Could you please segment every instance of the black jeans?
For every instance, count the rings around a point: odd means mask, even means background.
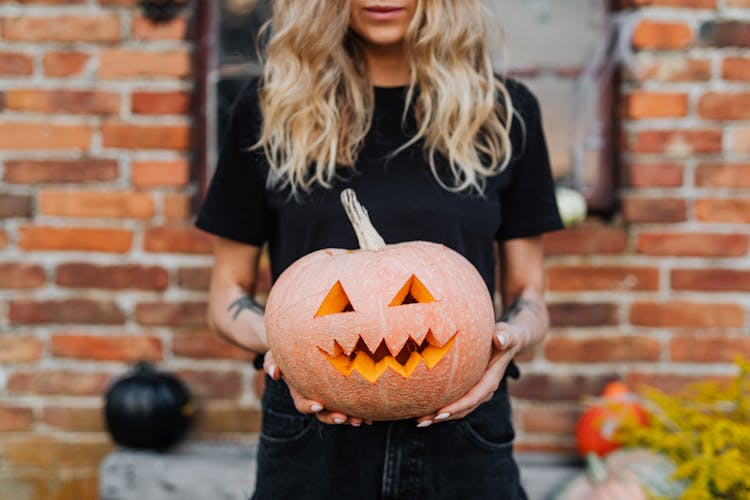
[[[295,409],[285,384],[266,377],[266,390],[263,397],[263,420],[258,452],[257,482],[253,500],[312,500],[317,499],[398,500],[471,500],[476,499],[527,500],[519,481],[518,469],[512,455],[513,431],[505,380],[492,399],[461,420],[437,423],[425,428],[417,428],[414,420],[376,422],[371,426],[363,425],[358,428],[346,425],[339,426],[322,424],[313,416],[299,414]]]

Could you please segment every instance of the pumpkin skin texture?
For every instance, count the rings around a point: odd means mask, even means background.
[[[189,429],[194,408],[189,394],[183,383],[172,375],[157,371],[150,363],[140,362],[132,371],[113,383],[107,391],[105,397],[105,418],[108,430],[114,441],[120,445],[131,448],[161,450],[168,448],[181,440]]]
[[[287,382],[308,398],[322,402],[326,408],[368,420],[394,420],[426,415],[465,394],[482,376],[490,358],[495,325],[493,304],[483,279],[469,261],[446,246],[430,242],[416,241],[359,250],[323,249],[301,258],[284,271],[272,288],[266,306],[266,331],[270,348]]]

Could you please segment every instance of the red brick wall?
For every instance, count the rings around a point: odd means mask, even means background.
[[[191,228],[190,197],[197,189],[189,177],[191,50],[185,17],[156,29],[141,17],[134,0],[0,1],[0,360],[0,492],[13,491],[12,498],[95,498],[98,462],[112,447],[101,426],[101,394],[111,377],[139,358],[148,357],[181,374],[201,401],[197,437],[252,439],[258,423],[254,373],[245,354],[206,332],[204,315],[210,260],[210,239]],[[633,385],[646,381],[670,389],[701,375],[728,375],[734,349],[750,354],[748,323],[750,201],[750,3],[746,0],[634,0],[644,16],[633,38],[642,74],[628,76],[622,85],[623,209],[610,221],[591,219],[580,228],[548,236],[550,305],[554,327],[547,343],[523,360],[524,379],[513,384],[520,449],[568,450],[581,395],[598,392],[606,380],[620,376]]]
[[[574,443],[571,438],[583,394],[599,391],[607,380],[620,377],[636,388],[643,383],[673,390],[698,377],[731,375],[734,353],[750,356],[748,317],[750,302],[750,235],[750,3],[746,0],[630,0],[641,16],[632,38],[638,70],[626,71],[621,87],[621,209],[611,220],[591,219],[579,228],[550,235],[546,240],[548,252],[548,296],[553,327],[547,342],[523,363],[524,377],[511,388],[515,395],[520,449],[567,450]]]
[[[102,393],[112,375],[122,373],[131,362],[145,357],[181,373],[202,402],[197,431],[201,437],[232,436],[245,439],[259,425],[248,355],[218,339],[205,328],[206,290],[210,267],[210,239],[191,228],[190,196],[197,190],[189,177],[191,119],[189,105],[193,84],[191,72],[192,43],[188,39],[188,15],[158,28],[142,17],[135,0],[0,1],[0,293],[0,497],[18,499],[95,498],[98,462],[111,448],[101,420]]]

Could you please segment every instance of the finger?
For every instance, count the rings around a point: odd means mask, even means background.
[[[416,423],[417,427],[422,428],[428,427],[434,423],[436,415],[428,415],[426,416],[420,417],[418,418]]]
[[[263,366],[265,372],[274,380],[279,380],[281,377],[281,370],[276,366],[273,354],[271,351],[267,351],[264,357],[264,361]]]
[[[467,410],[475,408],[483,402],[489,399],[499,386],[505,368],[510,360],[510,356],[506,354],[493,361],[475,386],[470,389],[464,396],[452,403],[438,410],[437,415],[447,413],[450,415],[442,420],[455,419],[457,415]]]
[[[297,390],[290,386],[289,387],[289,391],[297,411],[304,414],[318,413],[324,410],[323,404],[317,401],[309,399],[300,394]]]
[[[347,423],[348,416],[344,414],[339,412],[334,412],[325,410],[316,414],[316,418],[323,423],[331,425],[341,425]]]
[[[362,419],[354,418],[355,417],[350,417],[348,421],[349,424],[355,427],[357,427],[361,426],[362,422]]]

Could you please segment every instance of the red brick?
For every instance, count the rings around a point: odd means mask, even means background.
[[[211,278],[212,268],[210,267],[187,268],[183,267],[178,270],[178,283],[180,287],[193,290],[208,290]]]
[[[712,222],[741,223],[750,223],[750,199],[744,198],[728,198],[726,199],[700,199],[696,201],[695,207],[697,219],[701,221]]]
[[[192,395],[198,398],[236,398],[240,396],[242,392],[242,377],[240,372],[235,370],[227,371],[191,370],[181,370],[176,373],[187,385]]]
[[[625,183],[631,187],[678,187],[683,185],[684,165],[672,163],[660,163],[652,164],[638,163],[629,165],[625,171]]]
[[[29,149],[74,149],[83,150],[88,148],[91,142],[92,130],[90,125],[69,125],[53,124],[45,122],[5,122],[0,124],[0,149],[12,149],[16,150]]]
[[[200,408],[196,417],[195,430],[200,433],[226,433],[230,432],[245,433],[256,433],[260,431],[261,412],[256,408],[240,407],[235,405],[227,406],[218,406],[214,404],[207,404]]]
[[[663,22],[644,20],[637,25],[633,34],[632,43],[635,48],[641,50],[668,50],[683,49],[689,47],[693,41],[693,33],[691,28],[687,24],[676,22]]]
[[[639,253],[654,255],[694,256],[699,257],[726,257],[743,256],[748,253],[748,235],[741,234],[699,233],[694,232],[690,233],[643,233],[638,235],[637,248]]]
[[[545,356],[548,360],[558,362],[609,362],[632,361],[659,361],[661,346],[658,340],[646,337],[625,336],[583,339],[554,336],[547,341],[545,347]]]
[[[144,241],[144,249],[149,252],[164,252],[208,254],[212,252],[213,244],[212,238],[206,233],[196,229],[191,226],[164,226],[160,227],[153,227],[146,230]]]
[[[81,159],[79,160],[9,160],[5,162],[4,182],[22,184],[98,182],[115,180],[118,176],[118,166],[116,160],[102,159]]]
[[[112,451],[113,445],[101,438],[84,437],[68,438],[64,441],[47,436],[36,435],[8,438],[5,444],[6,458],[11,465],[29,467],[90,467],[101,462],[108,453]]]
[[[695,154],[722,153],[723,130],[719,129],[705,129],[699,130],[691,129],[689,130],[648,130],[632,133],[627,145],[628,150],[635,153],[660,153],[674,156],[689,157]]]
[[[738,20],[722,20],[718,21],[709,21],[704,23],[700,29],[700,37],[705,44],[716,47],[742,47],[746,48],[750,47],[750,22]]]
[[[156,24],[141,15],[133,17],[131,33],[134,39],[149,40],[181,40],[186,39],[187,31],[187,19],[184,17],[179,17],[164,23]]]
[[[535,406],[532,408],[523,408],[519,412],[521,427],[525,433],[534,433],[557,434],[569,436],[574,435],[578,419],[579,419],[582,411],[563,408],[558,408],[539,406]]]
[[[703,95],[698,102],[698,111],[700,116],[707,119],[730,120],[740,120],[750,118],[750,93],[726,93],[710,92]]]
[[[671,339],[669,344],[670,360],[677,362],[689,362],[712,363],[721,362],[732,363],[739,355],[747,359],[750,355],[750,338],[733,336],[717,336],[694,335],[690,336],[678,336]]]
[[[189,165],[187,160],[176,160],[174,161],[154,161],[134,162],[131,169],[132,173],[132,181],[135,186],[140,188],[161,187],[184,187],[189,181]]]
[[[687,220],[687,204],[684,199],[668,198],[648,198],[624,197],[622,207],[625,220],[632,223],[681,222]]]
[[[524,399],[543,400],[547,401],[554,400],[568,400],[579,401],[583,396],[592,395],[599,395],[607,383],[617,379],[616,375],[553,375],[526,373],[518,380],[512,380],[509,385],[510,393],[515,397]]]
[[[657,268],[609,265],[560,265],[548,267],[548,289],[554,291],[605,290],[657,290],[659,285],[659,272]]]
[[[117,336],[113,335],[102,336],[67,334],[56,334],[52,336],[51,352],[54,357],[68,358],[134,362],[139,360],[160,361],[163,357],[163,353],[161,340],[155,337],[124,335]]]
[[[42,345],[39,339],[31,337],[24,337],[16,335],[0,335],[0,363],[25,362],[41,360],[42,354]]]
[[[671,272],[671,289],[678,290],[717,291],[750,291],[750,271],[737,270],[731,269],[676,269]]]
[[[741,306],[734,304],[725,304],[703,303],[683,301],[664,302],[666,303],[646,302],[637,302],[632,304],[630,314],[630,320],[633,325],[659,327],[741,327],[744,322],[744,312]]]
[[[168,193],[164,195],[163,202],[163,206],[164,216],[168,222],[173,221],[180,222],[184,222],[191,218],[193,214],[191,208],[191,200],[190,195],[182,193]]]
[[[153,197],[148,193],[114,192],[43,190],[39,193],[39,206],[42,214],[50,215],[80,217],[89,217],[138,218],[142,219],[149,218],[154,215],[154,208]]]
[[[105,430],[104,416],[102,407],[77,407],[59,406],[55,405],[53,406],[45,406],[43,410],[42,420],[48,426],[62,430],[77,432],[97,432]]]
[[[143,325],[154,326],[202,327],[206,325],[207,317],[207,304],[204,302],[146,302],[136,304],[134,313],[135,321]]]
[[[116,289],[165,290],[169,284],[169,275],[167,270],[159,266],[146,266],[134,264],[128,265],[99,265],[83,263],[60,264],[57,268],[55,281],[58,285],[77,288],[93,288]]]
[[[60,5],[77,4],[81,4],[85,2],[85,0],[0,0],[0,3],[4,3],[13,2],[22,4],[41,5]]]
[[[98,396],[102,395],[110,379],[110,374],[99,372],[76,372],[68,370],[37,370],[33,371],[17,371],[10,374],[6,388],[12,393],[30,393],[44,395]]]
[[[62,51],[60,52],[49,52],[44,54],[43,61],[44,72],[46,76],[59,77],[67,77],[80,75],[91,58],[91,55],[81,52],[76,52]]]
[[[688,96],[684,93],[661,93],[642,91],[636,91],[625,97],[624,104],[625,117],[632,119],[655,118],[680,117],[687,116]]]
[[[722,67],[722,78],[726,80],[743,81],[750,81],[750,57],[727,57],[723,60]]]
[[[186,125],[139,125],[113,121],[102,124],[103,143],[104,147],[127,149],[155,149],[178,150],[187,150],[190,145],[190,127]]]
[[[696,185],[705,187],[728,188],[750,188],[750,163],[739,164],[723,163],[712,163],[708,164],[701,164],[696,168],[695,177],[695,181]]]
[[[618,324],[618,310],[616,304],[598,303],[586,303],[572,302],[570,303],[553,303],[548,305],[548,309],[551,326],[556,327],[587,327],[613,325]]]
[[[638,63],[639,74],[635,75],[632,74],[628,75],[631,80],[645,81],[672,82],[684,82],[707,81],[712,78],[711,65],[710,60],[688,58],[683,54],[676,56],[672,55],[649,59]]]
[[[0,432],[23,431],[30,430],[33,424],[34,418],[32,408],[17,406],[12,406],[4,404],[0,404]]]
[[[98,228],[61,228],[46,226],[29,226],[20,228],[20,236],[19,247],[25,250],[61,250],[94,251],[121,253],[129,251],[132,245],[133,233],[129,230]]]
[[[180,334],[174,336],[172,340],[172,350],[175,355],[195,359],[234,359],[250,361],[254,358],[254,354],[238,347],[210,332],[204,331],[205,332]]]
[[[44,269],[39,265],[27,263],[22,263],[4,262],[0,264],[0,289],[28,289],[41,287],[46,283],[46,279]]]
[[[6,95],[6,107],[11,110],[53,113],[82,114],[98,114],[107,115],[120,113],[120,97],[118,93],[105,91],[89,90],[59,90],[17,89],[10,89],[5,91]]]
[[[111,301],[101,301],[80,298],[74,299],[38,301],[24,299],[11,301],[8,317],[11,324],[39,324],[56,323],[79,324],[124,324],[125,316],[115,303]]]
[[[618,228],[608,226],[599,223],[587,222],[577,227],[545,234],[543,239],[545,251],[548,255],[565,254],[616,254],[623,253],[627,248],[627,236],[626,232]]]
[[[750,0],[727,0],[726,2],[728,6],[733,7],[742,7],[746,8],[750,7]]]
[[[6,247],[8,243],[8,236],[7,234],[4,230],[0,229],[0,249],[2,249]]]
[[[46,468],[33,467],[15,468],[11,487],[13,492],[23,491],[22,496],[12,496],[12,498],[19,498],[39,500],[63,500],[74,499],[89,500],[98,499],[99,482],[96,457],[91,457],[92,462],[86,467],[76,467],[74,475],[67,473],[50,473],[50,469]],[[43,450],[39,450],[40,455],[47,452]],[[71,470],[64,466],[64,471]]]
[[[12,41],[44,41],[67,42],[112,42],[120,40],[120,21],[117,15],[99,16],[87,16],[77,15],[75,16],[38,17],[25,16],[21,17],[7,17],[3,19],[2,28],[4,39]]]
[[[655,388],[673,394],[685,390],[686,386],[699,382],[713,381],[727,383],[730,381],[729,377],[712,376],[708,376],[704,374],[688,375],[680,375],[669,373],[650,373],[634,372],[627,375],[624,382],[630,387],[638,391],[642,391],[646,387]]]
[[[30,195],[19,195],[0,193],[0,219],[16,217],[31,217],[32,213],[32,200]]]
[[[184,78],[191,75],[190,53],[185,50],[163,51],[158,52],[124,49],[106,49],[101,52],[98,76],[102,78],[148,78],[171,77]]]
[[[0,52],[0,75],[5,76],[28,76],[33,74],[33,60],[32,56],[24,53],[12,52],[4,52]]]
[[[732,132],[731,147],[732,151],[740,153],[750,153],[750,127],[744,127],[740,128],[735,128]]]
[[[134,92],[132,96],[132,112],[138,114],[160,115],[161,114],[184,114],[189,112],[191,95],[187,92],[181,91],[175,91],[171,92]]]

